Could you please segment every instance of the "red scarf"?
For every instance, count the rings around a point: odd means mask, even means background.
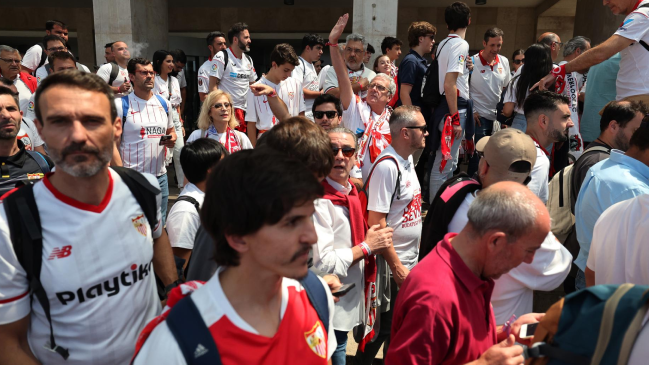
[[[236,138],[235,133],[229,126],[226,131],[226,138],[225,145],[226,151],[227,149],[229,153],[233,153],[241,150],[242,148],[238,140],[238,138]]]
[[[348,196],[337,190],[328,183],[326,179],[322,181],[325,192],[323,198],[331,201],[333,205],[342,206],[349,208],[349,216],[352,242],[352,246],[359,246],[363,241],[368,228],[363,216],[363,212],[356,187],[350,183],[352,187],[351,191]],[[365,329],[364,336],[359,346],[362,352],[366,344],[372,340],[375,334],[374,325],[376,319],[378,304],[376,289],[376,281],[377,269],[375,256],[372,255],[364,259],[364,277],[365,311],[366,315],[363,322]]]

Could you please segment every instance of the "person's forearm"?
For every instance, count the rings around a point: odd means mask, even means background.
[[[166,286],[178,280],[177,272],[172,249],[167,235],[163,227],[161,236],[154,240],[154,244],[153,265],[155,272],[162,282]]]
[[[27,349],[23,346],[0,346],[0,364],[10,364],[33,365],[38,365],[42,364],[35,358],[27,344]]]
[[[257,133],[256,122],[252,122],[248,121],[247,128],[247,134],[250,141],[253,147],[257,146],[256,145],[257,137]]]
[[[27,335],[30,319],[30,315],[28,315],[17,321],[8,324],[0,325],[0,364],[17,364],[36,365],[40,363],[33,354],[28,343]]]
[[[209,92],[211,92],[217,90],[220,82],[220,79],[216,78],[217,77],[210,76],[209,79],[209,84],[208,88]]]
[[[267,97],[269,107],[277,119],[281,122],[291,118],[291,116],[285,104],[282,99],[277,96],[275,97]]]
[[[201,103],[205,101],[204,100],[206,99],[207,94],[205,93],[200,93],[199,91],[199,98]]]
[[[314,91],[304,88],[303,91],[305,100],[306,99],[314,99],[321,95],[322,94],[318,91]]]
[[[352,263],[351,263],[350,267],[358,262],[363,259],[364,259],[364,255],[361,247],[359,246],[355,246],[351,248],[351,249],[353,257]]]
[[[449,115],[454,115],[457,111],[458,113],[457,102],[457,86],[454,82],[452,85],[447,85],[445,82],[444,88],[445,92],[445,96],[449,109]]]
[[[399,92],[399,96],[402,105],[412,105],[412,102],[410,97],[410,93],[412,89],[412,85],[405,84],[401,84],[401,88]]]
[[[183,270],[187,265],[192,252],[192,250],[178,247],[172,247],[172,249],[173,255],[186,261],[183,264]]]
[[[326,93],[332,95],[337,98],[340,98],[340,89],[338,88],[331,88],[333,89],[329,89]]]

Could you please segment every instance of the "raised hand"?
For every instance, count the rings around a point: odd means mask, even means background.
[[[347,24],[349,18],[349,14],[344,14],[344,15],[340,17],[335,25],[331,31],[329,37],[329,42],[335,45],[342,34]]]

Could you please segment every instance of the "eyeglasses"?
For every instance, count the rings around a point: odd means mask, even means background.
[[[424,125],[420,126],[407,126],[403,128],[410,129],[418,129],[423,133],[425,133],[427,130],[428,126],[427,125]]]
[[[334,156],[338,156],[339,151],[342,151],[342,155],[345,157],[349,158],[353,156],[356,151],[356,149],[351,147],[340,147],[332,146],[332,150],[334,154]]]
[[[232,106],[231,105],[230,103],[216,103],[214,106],[215,109],[219,109],[224,108],[228,109]]]
[[[345,51],[353,54],[355,53],[356,54],[364,53],[365,52],[361,49],[351,48],[347,47],[346,49],[345,47]]]
[[[141,74],[143,76],[155,76],[155,72],[153,71],[137,71],[137,73]]]
[[[10,64],[14,63],[16,64],[20,64],[21,62],[21,60],[19,59],[12,59],[0,58],[0,60],[1,60]]]
[[[425,36],[429,38],[432,40],[434,40],[435,34],[429,34],[427,35]]]
[[[338,115],[337,111],[315,111],[314,113],[314,117],[317,119],[322,119],[326,114],[326,118],[331,119],[337,116]]]
[[[513,64],[517,64],[517,65],[525,62],[525,59],[516,59],[512,61],[515,63]]]
[[[383,92],[387,91],[388,89],[384,86],[375,83],[368,85],[368,90],[374,88],[376,88],[378,91]]]
[[[558,42],[554,41],[556,42],[552,42],[552,44],[557,44],[559,49],[561,49],[563,47],[564,43]]]
[[[65,47],[52,47],[54,48],[50,48],[46,49],[50,52],[65,51],[68,49]]]

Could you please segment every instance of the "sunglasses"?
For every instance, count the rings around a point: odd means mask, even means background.
[[[214,106],[215,109],[219,109],[223,107],[227,109],[228,109],[232,106],[231,105],[230,103],[216,103]]]
[[[428,127],[427,125],[422,125],[424,126],[407,126],[403,128],[410,129],[419,129],[422,133],[426,132]]]
[[[326,114],[327,119],[331,119],[337,116],[338,115],[337,111],[315,111],[314,113],[314,117],[318,119],[322,119]]]
[[[515,59],[517,60],[513,60],[514,64],[518,64],[517,65],[525,62],[525,60],[524,59],[520,60],[522,59]]]
[[[334,156],[338,156],[339,151],[342,151],[342,155],[345,157],[349,158],[353,156],[356,151],[356,149],[351,147],[338,147],[332,146],[332,150],[334,154]]]

